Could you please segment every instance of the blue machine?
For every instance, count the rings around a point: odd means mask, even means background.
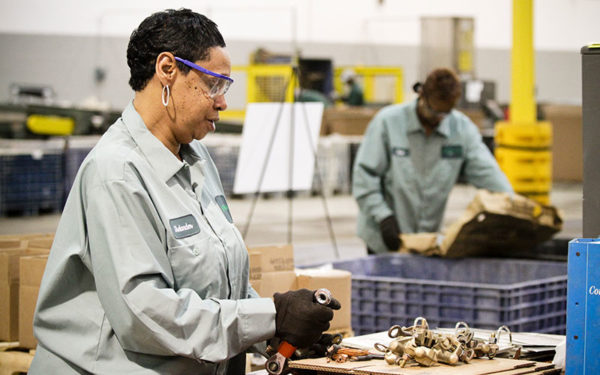
[[[569,243],[568,258],[567,305],[567,326],[566,375],[588,375],[600,373],[600,239],[574,239]]]

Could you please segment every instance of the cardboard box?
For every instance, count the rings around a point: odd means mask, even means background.
[[[53,235],[52,237],[42,237],[30,239],[27,244],[27,247],[32,249],[36,248],[50,250],[52,246],[54,239]]]
[[[277,272],[273,272],[263,273],[260,282],[258,283],[259,289],[255,289],[261,297],[272,298],[274,293],[278,292],[281,293],[298,289],[296,279],[296,271],[279,271]]]
[[[15,248],[25,248],[32,247],[39,248],[50,249],[54,238],[54,233],[37,233],[33,234],[24,234],[4,235],[0,235],[0,249]]]
[[[574,181],[581,182],[583,177],[583,146],[582,123],[582,110],[581,106],[569,105],[551,105],[549,104],[542,107],[545,120],[551,123],[553,131],[552,158],[552,175],[554,181]]]
[[[16,249],[23,248],[27,247],[27,242],[17,238],[0,238],[0,250],[5,249]]]
[[[330,331],[350,327],[351,325],[351,273],[344,270],[301,269],[296,269],[297,279],[297,289],[305,288],[311,290],[315,290],[321,288],[328,288],[332,294],[341,304],[341,309],[334,312],[334,317],[330,324]]]
[[[362,135],[364,134],[369,123],[378,110],[378,108],[358,107],[333,107],[325,109],[323,117],[321,134],[326,135],[336,133],[343,135]]]
[[[0,235],[0,240],[10,239],[14,239],[27,240],[38,238],[54,238],[55,233],[49,232],[47,233],[36,233],[14,234],[8,234]]]
[[[249,278],[251,281],[256,280],[260,280],[262,276],[262,272],[261,265],[262,256],[260,252],[249,252]]]
[[[248,249],[250,257],[250,266],[255,272],[265,273],[279,271],[292,271],[294,268],[294,260],[293,245],[287,245],[271,246],[255,247]],[[252,264],[253,260],[255,262],[260,262],[257,264]],[[260,256],[256,256],[256,254],[260,254]]]
[[[34,249],[2,249],[0,252],[0,341],[18,341],[18,335],[19,294],[19,261],[20,257],[34,255],[47,254],[48,250]]]
[[[17,272],[11,264],[11,257],[16,254],[18,256],[20,250],[16,249],[7,250],[7,248],[0,251],[0,341],[16,341],[18,338],[18,276]]]
[[[37,346],[37,342],[33,334],[33,318],[42,278],[48,257],[47,255],[41,255],[39,256],[25,256],[20,258],[20,272],[19,295],[19,342],[21,347],[32,349]]]
[[[260,295],[260,291],[259,293],[261,286],[261,280],[249,280],[249,282],[253,289]]]

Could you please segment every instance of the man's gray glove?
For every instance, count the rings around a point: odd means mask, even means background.
[[[380,229],[383,241],[386,246],[389,250],[395,251],[399,249],[401,244],[400,235],[400,229],[396,220],[395,216],[391,215],[383,219],[380,223]]]
[[[317,342],[323,332],[329,329],[329,323],[333,316],[333,310],[337,310],[341,307],[339,302],[334,297],[327,306],[322,305],[315,301],[314,296],[314,292],[307,289],[294,290],[283,293],[276,293],[273,295],[276,311],[276,336],[280,339],[285,341],[298,348],[305,348]]]

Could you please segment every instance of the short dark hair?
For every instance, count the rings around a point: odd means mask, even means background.
[[[441,101],[447,102],[454,101],[460,97],[462,92],[461,82],[457,75],[451,70],[447,68],[439,68],[432,71],[427,77],[422,87],[422,94],[426,97],[431,97]]]
[[[208,57],[210,47],[226,47],[225,42],[215,23],[203,15],[184,8],[177,10],[170,9],[155,13],[148,17],[132,32],[127,49],[127,63],[130,69],[129,85],[136,91],[141,91],[155,74],[155,65],[157,56],[163,52],[170,52],[179,57],[192,61],[203,60]],[[178,68],[187,74],[191,68],[177,61]]]

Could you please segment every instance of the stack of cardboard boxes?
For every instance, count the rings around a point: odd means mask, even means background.
[[[262,297],[272,298],[274,293],[305,288],[311,290],[326,288],[330,290],[332,294],[341,304],[341,309],[334,312],[334,317],[330,324],[329,333],[341,333],[346,336],[352,335],[351,322],[351,272],[340,270],[306,269],[294,269],[294,261],[293,248],[290,244],[289,245],[275,246],[254,247],[249,249],[250,269],[250,282],[252,286],[258,293]]]
[[[18,323],[19,337],[19,343],[21,347],[33,349],[37,346],[37,341],[33,334],[33,318],[42,278],[48,257],[47,255],[27,256],[20,258],[19,308],[19,319]]]
[[[272,297],[275,292],[283,292],[297,289],[296,274],[294,270],[294,266],[293,249],[291,245],[284,245],[282,246],[273,246],[257,247],[249,249],[250,269],[250,283],[260,296],[267,297]]]
[[[42,276],[53,239],[53,234],[33,234],[29,235],[18,235],[0,236],[0,342],[19,342],[19,347],[31,349],[35,348],[37,343],[33,335],[33,315]]]
[[[0,342],[19,342],[19,347],[34,349],[37,343],[33,335],[33,317],[42,278],[53,239],[52,233],[18,236],[0,236]],[[329,332],[341,333],[347,336],[352,335],[351,324],[351,273],[341,270],[295,269],[292,245],[257,247],[249,249],[250,265],[250,283],[260,296],[272,298],[274,293],[305,288],[312,290],[328,288],[343,307],[334,313],[334,318],[331,323]]]

